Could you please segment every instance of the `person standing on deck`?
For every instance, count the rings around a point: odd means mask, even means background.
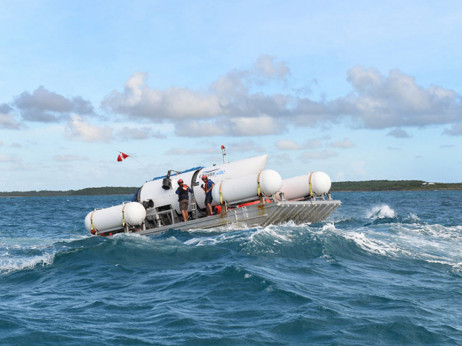
[[[184,183],[182,179],[179,179],[178,182],[179,187],[178,188],[177,187],[176,194],[178,194],[178,198],[181,212],[183,217],[184,222],[188,221],[188,213],[189,197],[189,193],[193,193],[192,189],[185,184]]]
[[[207,213],[208,217],[209,216],[213,215],[211,203],[212,203],[212,190],[214,186],[214,182],[213,181],[209,179],[205,175],[201,177],[204,183],[201,187],[205,192],[206,193],[205,202]]]

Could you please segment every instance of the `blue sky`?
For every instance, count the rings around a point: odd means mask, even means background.
[[[103,186],[137,186],[169,169],[180,170],[221,162],[220,144],[226,146],[229,161],[268,153],[268,167],[276,170],[285,178],[317,170],[325,171],[333,181],[385,179],[416,179],[441,182],[462,182],[462,44],[462,3],[458,1],[223,1],[5,1],[0,6],[0,191],[29,190],[63,190]],[[120,150],[132,156],[122,162],[115,161]]]

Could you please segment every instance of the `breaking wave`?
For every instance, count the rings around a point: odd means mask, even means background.
[[[387,205],[380,205],[382,206],[377,206],[372,208],[372,210],[368,211],[366,215],[367,219],[377,219],[377,218],[381,219],[386,218],[393,219],[395,216],[395,211],[392,209]]]

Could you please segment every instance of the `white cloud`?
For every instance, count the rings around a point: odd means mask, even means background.
[[[256,75],[269,79],[286,80],[286,79],[290,73],[290,71],[285,62],[281,61],[276,61],[276,58],[271,56],[266,55],[262,55],[256,60],[255,67]]]
[[[238,96],[245,99],[250,97],[249,89],[255,85],[259,86],[270,83],[274,81],[287,83],[287,78],[290,74],[290,70],[284,61],[277,61],[275,57],[265,55],[261,55],[257,60],[252,68],[247,70],[234,70],[219,78],[211,84],[210,89],[211,92],[222,97],[222,101],[227,100],[226,103],[232,103],[234,98]]]
[[[301,97],[290,101],[294,106],[290,109],[291,117],[287,118],[290,121],[298,125],[313,127],[317,126],[321,124],[334,123],[340,120],[342,116],[350,113],[349,106],[342,101],[339,106],[339,102],[335,100],[330,102],[326,101],[314,101],[310,99]]]
[[[21,127],[20,123],[19,123],[11,113],[13,109],[8,105],[6,104],[1,104],[0,107],[0,128],[11,129],[20,129]]]
[[[417,85],[414,78],[397,70],[391,70],[387,76],[382,76],[375,68],[367,69],[357,65],[348,72],[348,80],[354,88],[354,92],[345,98],[337,100],[338,105],[345,109],[345,113],[361,121],[364,126],[370,128],[384,128],[400,126],[422,126],[434,124],[446,124],[460,119],[462,110],[461,97],[453,91],[432,85],[427,88]]]
[[[146,84],[147,74],[138,72],[134,73],[127,82],[123,91],[114,91],[103,100],[103,106],[113,112],[136,118],[142,117],[155,121],[168,121],[177,122],[184,119],[193,120],[219,119],[225,117],[229,120],[235,118],[244,119],[265,117],[275,119],[280,116],[289,114],[287,106],[292,96],[279,94],[267,95],[257,92],[251,93],[250,88],[254,85],[264,84],[273,81],[284,81],[290,71],[284,62],[279,62],[274,58],[267,56],[261,56],[252,69],[244,71],[232,71],[221,77],[201,91],[177,87],[168,88],[164,90],[151,88]],[[238,135],[246,132],[239,124],[234,123],[235,131]],[[278,132],[280,126],[267,129],[261,132],[274,131]],[[267,126],[270,120],[266,119],[263,125]]]
[[[375,68],[354,67],[348,71],[347,81],[351,84],[352,90],[346,96],[333,99],[314,100],[307,97],[298,96],[296,92],[271,92],[267,90],[277,90],[272,83],[277,82],[287,84],[291,73],[286,63],[269,56],[261,56],[249,70],[234,70],[220,77],[214,82],[199,90],[180,87],[172,87],[165,89],[153,89],[146,84],[147,73],[134,73],[127,82],[124,91],[114,91],[104,99],[103,106],[111,111],[133,118],[144,118],[157,122],[167,121],[176,124],[176,135],[194,137],[198,136],[227,135],[246,136],[276,134],[283,132],[290,126],[325,127],[351,118],[356,126],[368,128],[384,128],[422,126],[438,124],[451,124],[462,120],[462,109],[461,96],[454,91],[433,85],[429,87],[419,86],[413,77],[393,69],[387,75],[383,75]],[[400,136],[396,131],[389,135]],[[204,121],[208,127],[204,131]],[[449,134],[455,131],[447,130]]]
[[[133,117],[142,117],[157,121],[170,120],[189,118],[206,118],[219,115],[222,111],[219,98],[215,94],[197,92],[186,88],[173,87],[165,90],[158,90],[149,88],[145,83],[147,78],[147,74],[138,72],[133,74],[127,82],[123,92],[114,91],[104,99],[103,105],[115,112]]]
[[[19,110],[24,120],[42,122],[56,122],[66,118],[70,113],[87,114],[85,115],[93,114],[93,108],[90,102],[85,100],[80,97],[76,97],[69,99],[56,93],[48,91],[47,89],[41,86],[31,94],[27,92],[24,92],[17,97],[14,104]]]
[[[109,141],[112,139],[112,129],[108,127],[94,125],[89,123],[82,117],[77,115],[73,115],[67,123],[66,128],[66,136],[70,139],[82,140],[86,142],[90,142]]]

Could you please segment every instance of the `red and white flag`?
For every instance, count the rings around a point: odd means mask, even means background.
[[[117,158],[117,161],[120,162],[122,161],[128,157],[130,156],[122,152],[121,151]]]

